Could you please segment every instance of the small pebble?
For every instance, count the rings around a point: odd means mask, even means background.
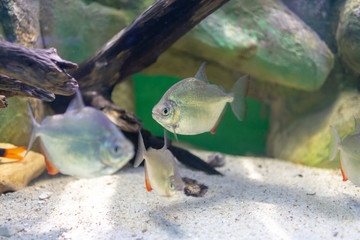
[[[218,152],[215,153],[208,156],[208,164],[212,167],[221,167],[225,165],[225,156],[222,154]]]
[[[41,194],[40,193],[39,199],[42,200],[49,199],[53,193],[51,192],[45,192]]]
[[[186,196],[201,197],[203,197],[208,190],[208,188],[206,185],[197,183],[197,181],[196,180],[185,177],[182,178],[185,185],[184,192]]]

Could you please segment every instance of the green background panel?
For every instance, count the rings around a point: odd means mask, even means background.
[[[265,153],[266,143],[266,136],[269,126],[268,114],[264,114],[264,109],[262,103],[251,98],[247,98],[247,103],[248,109],[245,121],[241,122],[233,114],[229,104],[228,109],[223,119],[217,128],[216,134],[206,133],[198,135],[178,135],[179,142],[186,142],[198,147],[209,150],[238,155],[253,154],[259,155]],[[166,91],[174,84],[181,79],[165,76],[147,76],[138,74],[133,77],[135,91],[136,111],[137,115],[144,122],[144,128],[151,131],[154,135],[163,136],[163,127],[156,122],[152,117],[152,108],[161,98]],[[170,132],[169,136],[174,140],[174,135]]]

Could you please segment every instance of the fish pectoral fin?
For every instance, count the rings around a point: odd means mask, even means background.
[[[172,125],[174,135],[177,142],[178,142],[178,140],[177,135],[175,130],[177,126],[176,125]]]
[[[146,170],[146,166],[145,168],[145,182],[146,188],[148,192],[152,191],[152,188],[148,179],[147,171]]]
[[[26,151],[26,147],[15,147],[17,148],[13,148],[5,149],[4,156],[2,157],[13,159],[20,161],[23,160],[23,156],[19,155],[21,153]]]
[[[44,156],[45,158],[45,162],[48,172],[49,175],[55,175],[59,173],[61,171],[55,167],[47,158],[45,154]]]
[[[347,181],[348,179],[346,176],[344,171],[342,167],[341,160],[341,152],[339,155],[340,169],[343,177],[343,181]]]

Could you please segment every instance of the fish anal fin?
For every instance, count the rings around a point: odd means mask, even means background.
[[[341,173],[343,177],[343,180],[344,182],[348,180],[348,178],[346,176],[344,171],[342,167],[341,160],[341,154],[340,152],[339,157],[340,167]]]
[[[40,140],[40,148],[42,153],[43,153],[45,160],[46,167],[48,171],[48,174],[51,175],[55,175],[59,173],[61,171],[55,167],[49,159],[47,155],[45,150],[44,149],[42,142]]]
[[[152,191],[152,188],[148,179],[147,171],[146,170],[146,166],[144,167],[145,171],[145,182],[146,188],[148,192]]]
[[[47,158],[45,155],[45,162],[48,172],[49,175],[55,175],[59,173],[61,171],[55,167]]]
[[[8,158],[20,161],[23,160],[23,156],[19,155],[21,153],[25,151],[26,151],[26,147],[18,147],[14,148],[10,148],[5,150],[4,157],[7,158]]]
[[[220,118],[218,120],[214,126],[211,130],[210,132],[211,134],[215,134],[216,133],[216,129],[220,123],[223,119],[226,111],[227,109],[225,108],[221,114]]]

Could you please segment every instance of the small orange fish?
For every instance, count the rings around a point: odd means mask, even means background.
[[[26,147],[18,147],[14,148],[0,148],[0,157],[8,158],[17,160],[21,161],[23,158],[23,156],[19,155],[21,153],[26,151]]]

